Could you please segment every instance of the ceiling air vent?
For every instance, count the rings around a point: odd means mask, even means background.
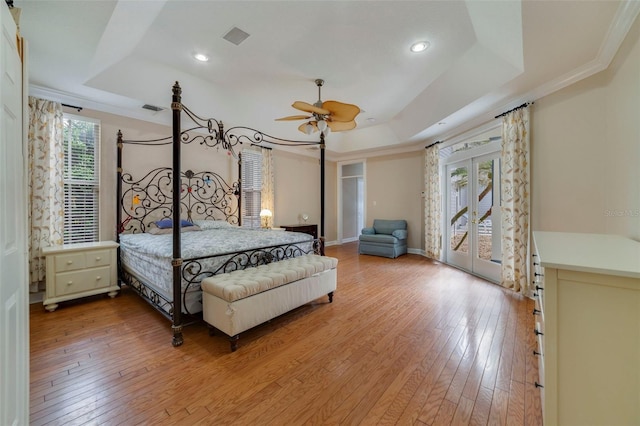
[[[250,34],[249,34],[242,30],[236,27],[234,27],[227,33],[223,36],[224,39],[236,45],[240,45],[242,42],[248,38]]]
[[[148,104],[146,104],[141,107],[144,109],[145,109],[156,112],[162,111],[164,108]]]

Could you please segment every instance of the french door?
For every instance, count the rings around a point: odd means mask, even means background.
[[[450,163],[445,166],[446,192],[446,234],[447,242],[445,250],[447,263],[448,263],[495,282],[500,280],[501,255],[500,186],[500,152],[494,152]]]

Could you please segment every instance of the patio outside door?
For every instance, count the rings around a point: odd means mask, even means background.
[[[470,158],[446,165],[446,208],[447,212],[446,219],[447,230],[446,259],[448,263],[495,282],[500,280],[501,247],[500,226],[500,164],[499,151],[488,154]]]

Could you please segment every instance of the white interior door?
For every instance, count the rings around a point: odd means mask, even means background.
[[[1,2],[0,15],[2,38],[0,46],[0,248],[0,425],[28,425],[28,367],[29,363],[28,330],[28,302],[26,237],[26,192],[23,150],[23,109],[22,65],[18,52],[16,38],[16,26],[5,2]]]
[[[446,259],[448,263],[498,283],[500,275],[501,249],[500,224],[500,161],[498,152],[494,152],[445,165],[445,172],[447,200],[446,205],[447,234]]]

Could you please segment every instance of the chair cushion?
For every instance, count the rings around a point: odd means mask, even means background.
[[[373,235],[367,234],[361,234],[359,238],[360,241],[369,242],[383,243],[390,244],[394,244],[398,243],[398,239],[392,235],[382,234],[377,234]]]

